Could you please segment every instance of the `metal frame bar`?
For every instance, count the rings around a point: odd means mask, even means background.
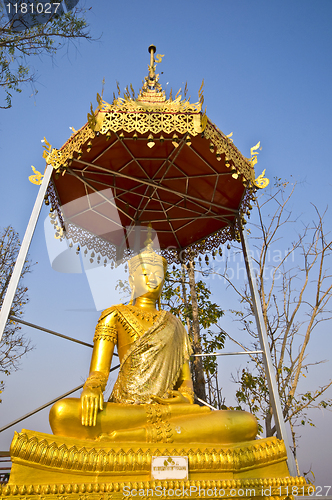
[[[84,385],[85,384],[81,384],[81,385],[61,395],[45,404],[17,419],[8,424],[1,428],[0,429],[0,433],[4,431],[25,419],[33,415],[51,405],[73,393],[81,389]],[[120,367],[120,365],[118,365],[113,368],[111,368],[110,372],[114,371]]]
[[[165,170],[162,176],[158,180],[158,185],[162,182],[172,166],[178,169],[178,167],[174,164],[184,145],[183,140],[182,143],[178,145],[178,147],[171,151],[167,158],[165,158],[163,162],[154,174],[152,178],[154,183],[156,178],[156,177],[162,170],[165,166]],[[142,216],[141,215],[146,209],[148,205],[153,198],[158,200],[160,204],[160,198],[157,187],[152,188],[150,195],[148,194],[149,192],[150,186],[146,186],[145,192],[148,198],[144,205],[143,201],[143,197],[138,207],[135,214],[135,218],[138,219]],[[171,224],[170,225],[172,233],[175,233]],[[165,213],[165,207],[161,206],[163,212]],[[177,237],[175,236],[176,241],[178,241]],[[148,178],[150,177],[145,172]]]
[[[195,180],[203,178],[201,174],[193,175],[184,174],[179,166],[173,165],[179,170],[181,170],[182,176],[176,177],[168,177],[167,180],[184,180],[184,175],[186,175],[185,179]],[[228,176],[231,174],[228,172],[222,172],[217,174],[213,173],[209,174],[204,174],[204,178],[212,178],[219,177]],[[99,172],[96,170],[88,170],[88,166],[82,170],[75,167],[71,167],[73,171],[84,172],[84,174],[89,174],[93,175]],[[157,160],[160,161],[164,159],[160,158],[137,158],[138,161],[150,160],[152,162]],[[106,177],[114,177],[114,171],[106,171],[102,174]],[[122,167],[119,171],[121,171],[132,162],[130,161]],[[94,166],[99,168],[98,163]],[[153,178],[154,180],[156,176],[154,174]],[[155,179],[158,181],[161,179]]]
[[[35,324],[27,322],[23,320],[12,315],[8,317],[14,321],[36,329],[64,339],[83,345],[88,347],[93,348],[93,344],[90,344],[85,342],[65,335]],[[113,352],[113,355],[118,357],[118,353]]]
[[[141,200],[133,219],[136,219],[141,211],[141,206],[144,198],[147,198],[143,211],[145,210],[149,202],[158,192],[158,185],[161,188],[160,183],[164,178],[169,169],[173,164],[183,175],[185,178],[185,173],[175,163],[177,157],[180,151],[185,145],[184,139],[183,138],[178,147],[172,151],[162,164],[154,175],[152,180],[154,180],[159,171],[166,165],[168,160],[169,164],[161,179],[158,179],[158,184],[159,185],[154,184],[152,193],[147,197],[150,184],[152,183],[147,184],[143,179],[135,179],[139,187],[146,185],[145,193],[140,195]],[[123,141],[119,141],[119,137],[116,142],[121,142],[132,159],[115,174],[121,177],[123,175],[121,171],[133,161],[140,166],[142,170],[149,180],[149,178],[144,169],[140,164],[139,159],[134,157],[128,148],[124,145]],[[221,220],[228,224],[227,217],[232,217],[234,214],[232,209],[228,210],[229,213],[219,216],[212,211],[212,206],[219,206],[211,201],[207,212],[212,214],[216,219]],[[84,174],[88,167],[89,164],[98,170],[103,171],[109,175],[110,175],[109,170],[95,163],[103,156],[103,152],[91,163],[85,162],[86,165],[83,169]],[[206,207],[201,205],[202,199],[198,204],[198,199],[196,200],[192,196],[190,201],[198,206],[206,215]],[[187,188],[186,189],[186,193],[181,193],[180,202],[184,198],[186,204],[186,199],[190,197],[187,192]],[[219,177],[219,174],[215,173],[217,177],[214,188],[213,199],[214,197]],[[188,225],[188,223],[175,231],[176,233]],[[92,182],[96,182],[100,184],[105,184],[97,180],[90,179]],[[75,166],[71,171],[73,173],[77,171],[80,172]],[[76,159],[77,163],[84,163],[82,160]],[[171,231],[174,237],[174,230],[171,226]],[[161,207],[163,211],[168,210],[163,207]],[[188,175],[187,177],[187,186],[188,188]],[[160,204],[160,197],[157,197],[159,202]],[[86,177],[85,181],[90,181]],[[134,225],[132,221],[130,225]],[[193,150],[196,155],[197,152]],[[78,177],[82,180],[81,176]],[[125,194],[125,191],[121,194]],[[119,200],[121,198],[120,194]],[[136,208],[132,206],[131,208]]]
[[[297,473],[294,458],[290,446],[285,423],[281,406],[276,380],[275,371],[273,365],[268,342],[268,338],[263,317],[262,309],[257,287],[256,279],[254,275],[252,261],[249,251],[248,239],[245,232],[241,228],[241,223],[239,223],[241,243],[245,262],[254,311],[260,344],[263,351],[263,359],[268,386],[271,406],[272,407],[278,438],[284,441],[287,453],[287,460],[289,471],[292,476],[297,476]]]
[[[163,202],[160,198],[158,190],[157,191],[156,189],[155,194],[159,201],[160,205],[161,208],[165,216],[165,217],[169,224],[170,230],[171,228],[171,233],[176,241],[178,246],[180,247],[180,243],[175,230],[171,221],[169,218],[165,208]]]
[[[216,356],[222,356],[235,355],[239,355],[248,354],[246,355],[262,353],[265,352],[261,350],[257,350],[255,351],[249,351],[231,352],[219,353],[197,354],[193,354],[192,357],[197,357]]]
[[[217,409],[208,403],[201,399],[202,398],[195,397],[196,400],[200,402],[204,405],[215,411],[217,411]]]
[[[215,220],[222,221],[229,225],[229,220],[226,218],[233,216],[228,214],[220,215],[216,214],[209,209],[208,212],[202,213],[190,207],[190,211],[196,214],[195,221],[207,218],[211,219],[211,214]],[[147,202],[144,208],[144,213],[150,212],[154,213],[156,212],[145,208],[154,194],[158,197],[154,199],[161,204],[168,203],[164,201],[161,201],[156,188],[151,196],[136,193],[142,200],[147,198]],[[79,179],[84,183],[95,183],[109,187],[106,183],[84,176],[84,181],[79,175]],[[172,217],[172,221],[189,221],[189,223],[193,223],[193,217],[180,216],[177,218]],[[182,199],[176,203],[170,204],[168,208],[161,206],[164,213],[170,210],[175,206],[181,204]],[[116,199],[123,201],[120,197],[129,192],[135,193],[133,190],[122,190],[121,194]],[[84,214],[84,213],[90,211],[96,211],[90,207],[79,212],[75,216]],[[73,175],[77,172],[82,172],[77,169],[70,169],[69,174]],[[119,226],[117,222],[102,215],[103,214],[98,213],[99,216],[103,216],[105,219],[110,220]],[[153,223],[162,222],[166,219],[153,219]],[[188,225],[188,222],[175,231],[178,232]],[[141,223],[150,222],[150,219],[148,220],[139,219]],[[116,208],[129,217],[127,213],[120,208]],[[128,205],[135,211],[135,207],[131,204]],[[143,187],[142,183],[136,187]],[[92,184],[90,184],[91,190],[92,188]],[[174,232],[172,229],[170,232]],[[114,204],[110,201],[113,206]],[[96,193],[96,188],[94,188]],[[134,217],[135,220],[136,215]]]
[[[10,312],[11,308],[19,282],[24,265],[35,229],[41,210],[46,192],[51,176],[53,169],[52,165],[48,165],[45,170],[44,174],[29,221],[13,271],[2,306],[0,314],[0,340],[1,340]]]
[[[171,193],[182,198],[186,198],[191,201],[192,200],[197,202],[203,205],[209,205],[210,207],[214,207],[225,210],[231,214],[235,215],[239,214],[237,210],[217,203],[205,201],[194,196],[179,192],[173,189],[168,188],[160,185],[155,182],[157,181],[150,181],[142,178],[138,178],[131,175],[121,173],[117,171],[118,172],[113,172],[116,176],[135,181],[148,186],[159,189],[163,191]],[[75,162],[88,166],[99,168],[102,172],[103,168],[98,165],[94,164],[90,162],[80,160],[75,158]]]
[[[88,347],[93,348],[93,345],[65,335],[59,333],[54,331],[29,322],[23,320],[12,315],[8,317],[15,322],[22,324],[50,334],[80,344]]]
[[[94,186],[83,177],[82,177],[78,175],[70,168],[68,168],[68,173],[69,173],[76,178],[80,180],[83,184],[91,189],[95,192],[107,202],[109,203],[119,211],[123,213],[124,215],[133,220],[125,211],[118,207],[116,205],[111,199],[109,199],[103,195],[102,191],[98,191]],[[120,225],[114,221],[112,221],[118,225]]]

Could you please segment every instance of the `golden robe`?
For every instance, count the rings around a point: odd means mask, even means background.
[[[138,338],[133,343],[121,361],[118,377],[109,400],[111,402],[130,404],[144,404],[153,402],[150,396],[166,397],[168,392],[173,389],[178,379],[185,361],[188,361],[192,351],[187,332],[181,322],[169,312],[165,311],[159,312],[152,326],[144,332],[139,328],[137,320],[133,321],[133,315],[130,306],[112,306],[112,311],[116,310],[118,320],[129,328],[137,329]],[[108,315],[111,310],[107,310]]]

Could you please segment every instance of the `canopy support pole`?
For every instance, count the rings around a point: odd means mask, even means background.
[[[263,315],[251,258],[249,251],[248,240],[245,231],[240,228],[240,235],[242,247],[246,268],[256,322],[261,348],[263,351],[263,359],[268,386],[271,406],[272,407],[278,438],[284,441],[287,453],[287,460],[289,472],[293,476],[297,476],[297,473],[294,458],[290,446],[282,410],[276,381],[275,372],[272,361]],[[241,228],[241,224],[239,220],[239,227]]]
[[[48,165],[45,171],[30,218],[18,255],[8,286],[1,310],[0,315],[0,342],[7,322],[18,285],[31,242],[43,203],[46,192],[51,176],[53,169],[52,165]]]

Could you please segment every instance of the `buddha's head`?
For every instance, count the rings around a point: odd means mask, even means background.
[[[132,299],[140,297],[145,297],[157,301],[161,294],[167,268],[167,260],[153,251],[151,240],[148,240],[145,249],[129,261],[129,283],[132,290]]]

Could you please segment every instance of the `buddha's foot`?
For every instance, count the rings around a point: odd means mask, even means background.
[[[120,430],[116,430],[109,434],[107,433],[103,433],[98,436],[98,441],[104,442],[108,441],[109,442],[132,442],[130,441],[137,442],[146,442],[146,432],[144,428],[133,428],[135,429]]]
[[[111,434],[103,433],[98,436],[96,440],[102,442],[108,441],[112,441],[112,434],[114,434],[114,432]]]

